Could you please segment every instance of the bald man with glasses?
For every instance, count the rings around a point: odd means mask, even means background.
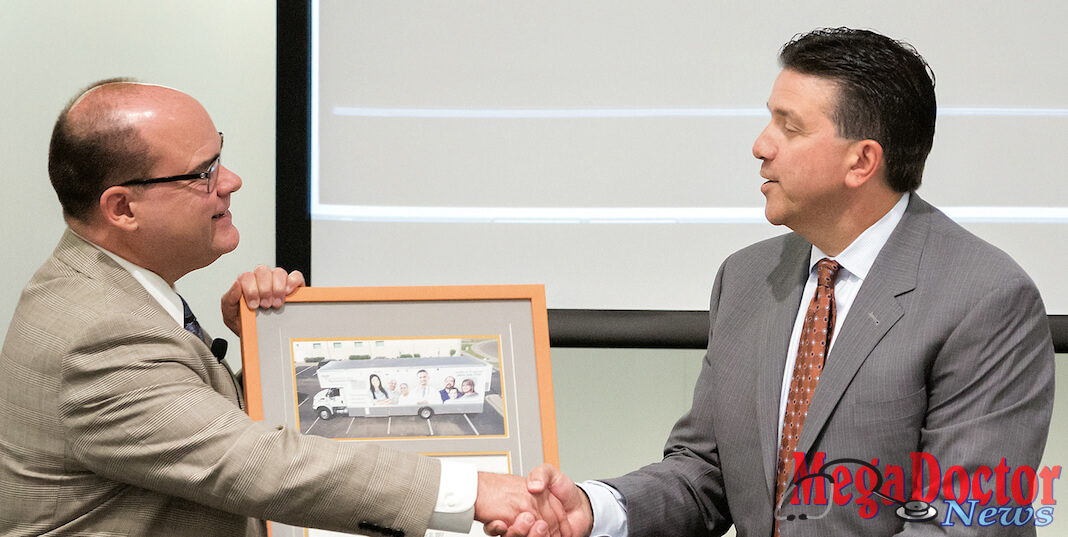
[[[221,163],[223,135],[194,98],[170,88],[115,79],[94,84],[65,107],[55,124],[49,152],[49,173],[68,227],[54,252],[24,288],[0,356],[0,535],[215,536],[266,535],[264,520],[369,535],[422,537],[428,528],[468,533],[473,519],[490,520],[522,511],[510,521],[546,534],[550,522],[535,519],[535,498],[514,492],[526,490],[522,477],[481,474],[461,463],[446,463],[365,443],[344,443],[252,422],[245,413],[241,390],[186,303],[174,290],[175,281],[238,247],[239,235],[229,210],[231,195],[242,187],[241,178]],[[281,306],[287,294],[305,283],[300,273],[262,267],[242,275],[222,298],[223,316],[228,328],[239,334],[238,304],[243,295],[252,308]]]

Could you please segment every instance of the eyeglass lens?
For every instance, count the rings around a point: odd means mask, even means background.
[[[214,192],[220,174],[221,162],[221,156],[216,159],[208,171],[207,192],[210,193]]]

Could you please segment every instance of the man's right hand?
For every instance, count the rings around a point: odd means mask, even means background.
[[[559,526],[561,535],[577,537],[588,537],[592,534],[593,518],[592,507],[586,494],[569,478],[553,466],[548,464],[544,464],[533,469],[527,479],[527,490],[538,502],[543,518],[555,521]],[[485,532],[489,535],[508,537],[523,537],[538,535],[539,524],[531,524],[517,517],[510,525],[499,519],[484,525]]]
[[[556,499],[545,493],[540,499],[534,497],[528,492],[525,480],[520,476],[479,472],[474,518],[484,524],[484,530],[487,535],[511,537],[557,537],[561,535],[559,523],[563,511]],[[546,506],[546,501],[556,503],[556,509]],[[569,532],[562,537],[572,537]]]
[[[568,477],[553,466],[548,464],[543,464],[531,471],[527,481],[528,491],[536,497],[543,492],[547,491],[560,501],[564,510],[565,521],[561,521],[561,526],[568,525],[571,530],[571,535],[578,537],[588,537],[592,534],[593,522],[593,515],[591,503],[584,491],[580,488]]]

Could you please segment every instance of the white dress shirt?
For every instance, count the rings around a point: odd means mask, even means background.
[[[864,280],[867,276],[878,255],[903,216],[910,196],[906,192],[889,212],[863,232],[837,256],[828,256],[814,246],[810,249],[809,276],[805,286],[789,342],[780,400],[778,427],[781,436],[788,394],[796,361],[804,319],[816,288],[816,266],[821,259],[826,258],[837,261],[841,266],[836,279],[834,288],[835,308],[835,324],[827,354],[829,356],[845,320]]]
[[[836,315],[829,354],[841,327],[863,282],[877,257],[904,214],[910,197],[909,193],[905,193],[890,211],[863,232],[844,250],[837,256],[831,258],[812,245],[809,264],[809,275],[791,334],[781,391],[778,427],[781,436],[786,404],[806,312],[816,287],[816,275],[815,266],[825,257],[838,261],[841,267],[834,286]],[[590,499],[594,517],[592,537],[628,537],[625,502],[621,494],[615,489],[600,481],[586,481],[580,485]]]

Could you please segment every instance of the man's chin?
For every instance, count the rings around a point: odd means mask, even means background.
[[[231,252],[236,249],[239,243],[239,234],[235,227],[230,229],[232,230],[223,237],[216,235],[216,240],[214,249],[218,256],[220,256]]]
[[[766,205],[765,210],[765,217],[767,221],[773,225],[779,226],[785,224],[783,216],[779,213],[774,210],[770,205]]]

